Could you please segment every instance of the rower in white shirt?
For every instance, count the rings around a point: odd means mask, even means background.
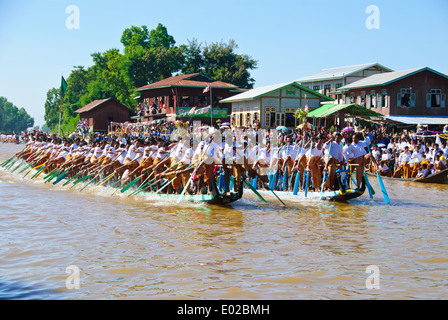
[[[395,171],[393,175],[394,178],[399,178],[403,175],[403,178],[410,178],[411,176],[411,168],[409,163],[411,159],[412,154],[410,153],[409,148],[408,146],[405,146],[404,150],[401,152],[398,158],[398,167]]]
[[[329,172],[328,176],[325,182],[324,187],[327,191],[334,187],[336,171],[338,166],[341,166],[344,160],[343,152],[342,137],[341,133],[336,133],[331,139],[324,144],[324,148],[327,152],[324,159],[325,166],[324,167],[324,172],[327,171]]]
[[[265,177],[267,178],[268,173],[268,169],[270,166],[271,160],[271,156],[270,143],[268,140],[265,147],[258,148],[257,157],[257,158],[252,166],[253,169],[257,171],[260,175]],[[260,181],[258,181],[258,186],[262,188],[264,188],[264,187]]]
[[[371,155],[371,154],[367,152],[368,146],[367,142],[359,139],[363,136],[356,133],[352,136],[353,141],[348,147],[346,151],[345,158],[348,163],[356,165],[356,178],[357,186],[361,185],[365,167],[369,160],[374,162],[375,168],[378,168],[378,164],[375,159]]]

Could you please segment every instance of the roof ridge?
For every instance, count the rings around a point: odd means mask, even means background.
[[[377,62],[375,62],[373,63],[358,64],[354,65],[349,65],[337,67],[327,68],[321,69],[321,71],[326,70],[338,69],[352,67],[364,66],[371,65],[380,64]]]

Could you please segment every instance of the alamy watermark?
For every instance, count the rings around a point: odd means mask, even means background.
[[[376,265],[368,265],[366,269],[365,273],[369,274],[369,275],[366,280],[365,283],[366,288],[370,290],[373,289],[380,289],[380,270],[378,266]]]
[[[69,15],[66,19],[65,24],[67,29],[72,30],[79,30],[80,28],[80,11],[78,6],[74,5],[70,5],[66,7],[66,11],[64,12]]]
[[[80,289],[80,268],[75,265],[71,265],[66,268],[66,273],[70,275],[66,278],[65,282],[67,290]]]
[[[380,11],[378,6],[374,5],[370,5],[366,7],[365,13],[369,15],[365,21],[365,25],[367,29],[371,30],[376,29],[380,29]]]

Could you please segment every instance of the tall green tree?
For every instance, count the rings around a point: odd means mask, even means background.
[[[235,52],[238,46],[234,40],[230,40],[229,43],[220,42],[214,43],[204,47],[203,51],[204,63],[204,73],[209,76],[215,79],[234,84],[240,87],[249,89],[253,88],[255,81],[250,75],[249,70],[257,68],[257,61],[246,55],[242,55]]]
[[[205,61],[202,52],[202,43],[199,43],[197,39],[193,37],[193,40],[188,40],[189,44],[182,47],[184,56],[184,63],[182,67],[182,74],[200,73],[204,73]]]
[[[172,74],[180,70],[184,62],[183,48],[175,46],[175,41],[173,36],[169,34],[166,27],[159,23],[155,30],[148,31],[146,26],[139,27],[133,26],[125,30],[122,35],[121,41],[124,46],[125,56],[124,54],[122,66],[132,88],[140,87],[163,79],[172,76]]]
[[[131,109],[135,108],[136,101],[132,98],[137,88],[163,79],[178,73],[193,73],[200,72],[215,79],[231,83],[243,88],[252,88],[255,81],[250,75],[250,70],[257,68],[257,61],[248,56],[236,53],[238,47],[233,39],[227,43],[219,42],[204,46],[195,38],[186,45],[177,46],[174,37],[170,35],[166,27],[159,23],[155,29],[149,30],[147,26],[132,26],[124,30],[120,39],[124,49],[122,53],[116,47],[103,52],[96,52],[92,54],[93,65],[87,69],[83,66],[75,66],[67,79],[68,87],[62,99],[62,126],[66,132],[75,129],[78,116],[74,111],[95,100],[112,97]],[[56,132],[59,118],[59,89],[54,88],[47,91],[47,99],[45,103],[45,119],[49,128]]]
[[[9,133],[18,133],[26,130],[34,125],[34,119],[28,114],[24,108],[20,108],[16,107],[13,103],[9,102],[5,97],[0,97],[0,132]]]
[[[56,126],[58,125],[59,117],[60,94],[60,89],[54,88],[53,88],[47,91],[47,97],[44,105],[45,111],[44,119],[48,127],[52,129],[57,127]]]

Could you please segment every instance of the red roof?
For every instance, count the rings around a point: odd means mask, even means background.
[[[136,89],[136,91],[140,91],[147,90],[164,87],[199,87],[204,88],[211,84],[211,88],[238,88],[235,85],[220,81],[217,81],[199,73],[195,73],[193,74],[181,75],[168,78],[162,80],[142,87]]]
[[[105,98],[107,99],[95,100],[81,108],[73,112],[77,113],[81,113],[89,111],[99,106],[108,101],[113,100],[115,100],[112,98]],[[127,107],[118,102],[118,104],[122,105],[124,108],[128,108]]]

